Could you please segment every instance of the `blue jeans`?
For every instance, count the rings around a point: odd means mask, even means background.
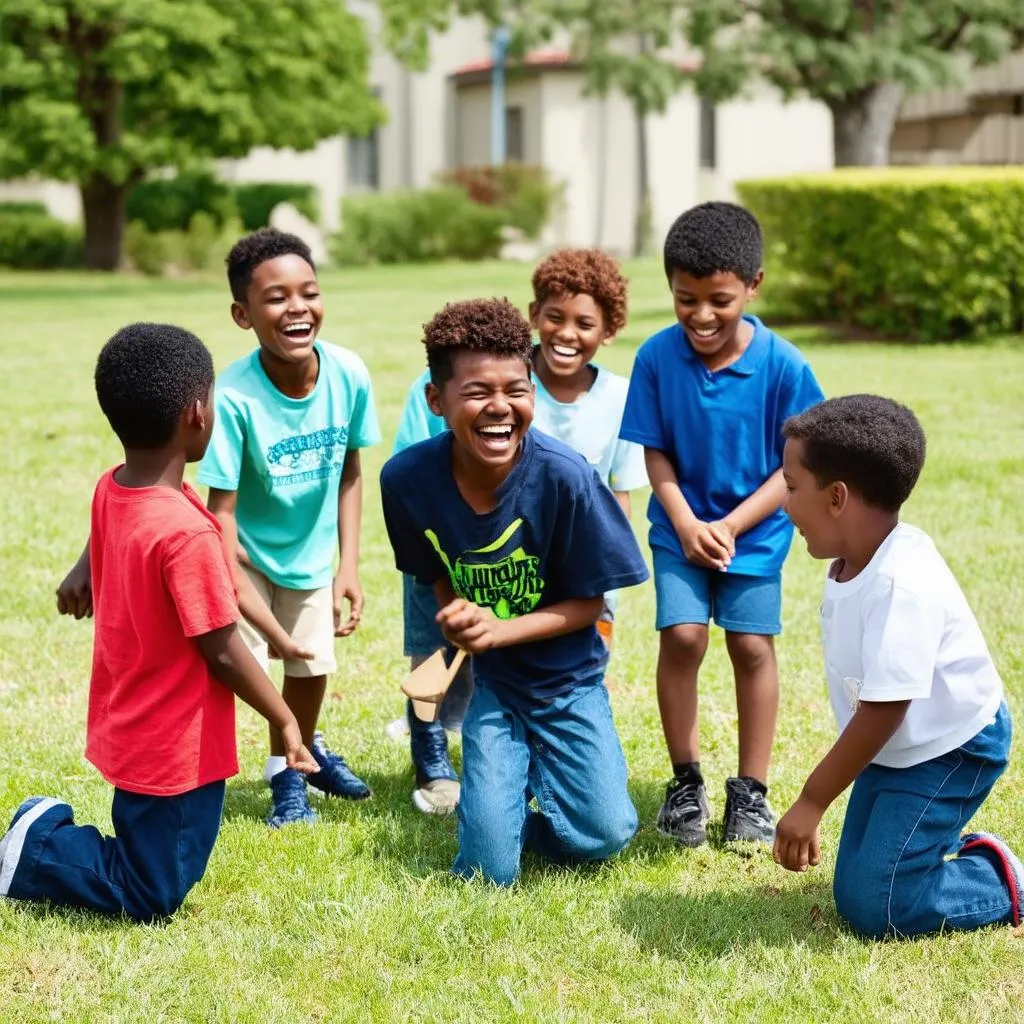
[[[626,764],[612,718],[607,690],[599,678],[548,704],[526,712],[506,705],[490,686],[478,679],[463,727],[463,778],[458,813],[459,850],[452,871],[466,879],[478,873],[498,885],[510,885],[517,877],[524,847],[560,864],[605,859],[624,849],[637,830],[638,817],[627,791]],[[528,810],[531,795],[536,799],[539,811]]]
[[[146,796],[115,789],[112,806],[113,837],[105,837],[93,826],[75,826],[70,805],[50,800],[47,809],[34,820],[20,847],[20,856],[7,895],[11,898],[89,909],[107,915],[125,915],[143,923],[171,915],[180,907],[189,891],[202,878],[219,831],[226,784],[221,780],[175,797]]]
[[[841,835],[835,870],[834,893],[838,913],[857,932],[867,937],[912,936],[948,929],[968,930],[1011,920],[1011,900],[1007,885],[990,854],[975,849],[947,860],[948,855],[958,853],[962,830],[981,805],[1007,764],[1012,729],[1009,712],[1003,703],[994,721],[961,747],[949,753],[903,770],[871,765],[859,775],[852,790]]]

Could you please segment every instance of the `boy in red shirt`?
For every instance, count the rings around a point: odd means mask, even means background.
[[[115,788],[112,810],[115,837],[103,837],[93,826],[75,826],[71,806],[51,798],[33,797],[20,805],[0,846],[0,896],[84,908],[146,922],[173,914],[205,871],[220,825],[226,778],[237,773],[234,710],[235,693],[281,731],[289,765],[308,774],[319,769],[302,741],[296,719],[248,650],[237,629],[238,605],[217,522],[183,478],[185,463],[198,461],[207,449],[213,424],[213,359],[198,338],[178,327],[139,323],[123,328],[101,349],[94,379],[99,403],[125,450],[124,464],[106,473],[97,485],[92,504],[90,550],[95,633],[89,704],[86,756]]]

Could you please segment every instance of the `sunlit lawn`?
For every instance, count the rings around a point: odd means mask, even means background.
[[[1006,929],[906,943],[863,943],[839,927],[829,891],[842,806],[825,818],[825,863],[807,876],[785,875],[766,857],[742,860],[715,847],[682,853],[652,830],[668,769],[654,699],[653,593],[649,584],[624,595],[609,683],[643,828],[628,852],[606,867],[570,873],[528,862],[519,886],[508,892],[449,879],[455,822],[418,815],[412,804],[407,750],[383,739],[382,726],[400,710],[397,687],[402,675],[400,587],[382,526],[376,478],[390,445],[407,386],[422,366],[419,327],[446,299],[499,294],[524,304],[530,275],[526,265],[489,265],[325,273],[326,338],[357,350],[370,366],[386,442],[367,454],[362,581],[368,596],[363,627],[339,648],[341,667],[332,684],[324,722],[329,738],[372,783],[376,798],[366,804],[320,803],[322,823],[271,834],[262,823],[268,799],[260,779],[265,730],[246,708],[238,714],[242,774],[229,784],[225,823],[207,875],[171,924],[147,927],[10,903],[0,904],[0,1021],[483,1021],[500,1020],[831,1021],[1020,1021],[1024,1002],[1024,934]],[[219,278],[173,281],[0,275],[0,353],[3,371],[0,572],[0,828],[24,796],[44,792],[69,799],[81,820],[109,828],[110,790],[82,757],[91,628],[56,616],[52,591],[85,540],[92,484],[119,452],[94,399],[91,374],[99,345],[130,319],[168,319],[200,333],[222,367],[254,343],[229,321],[226,287]],[[874,389],[911,403],[929,432],[929,460],[905,517],[933,533],[974,606],[1007,683],[1012,710],[1024,715],[1024,583],[1024,345],[1013,341],[981,347],[903,347],[825,342],[820,332],[799,329],[790,335],[804,347],[828,394]],[[784,809],[833,735],[815,623],[823,568],[796,548],[787,567],[781,662],[783,698],[772,789],[774,806]],[[731,678],[719,635],[702,676],[704,761],[719,815],[725,777],[735,770],[735,717]],[[633,315],[629,329],[602,357],[607,366],[627,373],[639,340],[671,316],[658,267],[633,265]],[[1021,746],[977,822],[1024,849],[1019,793],[1024,783],[1024,754]],[[644,536],[642,507],[634,522]]]

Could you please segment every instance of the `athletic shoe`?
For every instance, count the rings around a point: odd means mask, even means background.
[[[1000,872],[1009,892],[1011,907],[1011,922],[1015,927],[1021,924],[1024,917],[1024,865],[1000,837],[989,833],[980,832],[963,835],[959,855],[973,848],[985,848],[990,854]]]
[[[676,776],[667,785],[665,799],[656,819],[656,828],[658,832],[686,847],[699,847],[707,841],[706,827],[711,815],[703,778],[697,769],[690,767],[683,776]]]
[[[445,730],[437,723],[417,722],[411,723],[410,750],[415,770],[416,786],[413,795],[413,803],[422,813],[437,814],[452,813],[459,802],[460,787],[449,757]]]
[[[33,824],[51,808],[60,806],[60,802],[52,798],[37,796],[27,799],[19,806],[12,818],[7,832],[0,841],[0,897],[7,896],[22,854],[25,839]]]
[[[767,789],[756,780],[746,777],[726,779],[726,800],[723,831],[723,843],[773,843],[775,836],[775,815],[766,798]]]
[[[317,820],[317,813],[310,808],[306,780],[304,776],[295,769],[286,768],[273,776],[270,781],[272,800],[271,812],[267,819],[267,825],[276,829],[286,825],[304,822],[313,822]]]
[[[426,814],[445,815],[453,813],[456,809],[460,798],[460,782],[447,779],[426,780],[414,790],[412,799],[415,806],[421,812]]]
[[[371,797],[371,790],[359,777],[354,774],[341,756],[327,749],[322,732],[316,731],[310,751],[321,770],[307,777],[309,784],[327,795],[352,800],[362,800]]]

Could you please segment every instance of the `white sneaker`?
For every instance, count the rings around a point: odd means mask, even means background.
[[[384,733],[387,739],[397,743],[404,742],[409,736],[410,732],[408,722],[405,715],[388,723],[384,729]]]
[[[444,815],[451,814],[457,807],[460,796],[460,784],[456,781],[445,779],[437,779],[425,783],[413,792],[413,802],[417,809],[426,814]]]

